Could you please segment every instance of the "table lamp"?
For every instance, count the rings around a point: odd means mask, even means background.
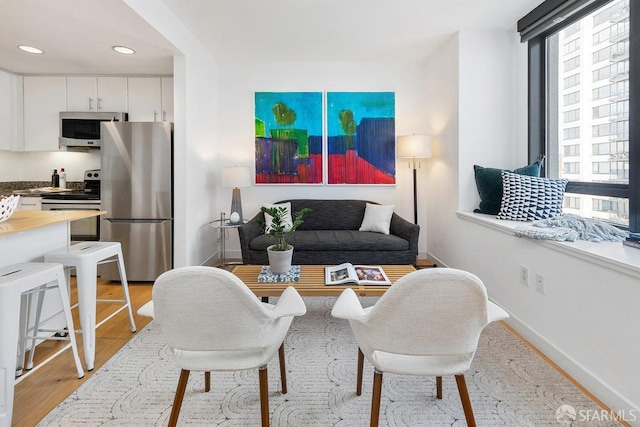
[[[223,188],[232,188],[232,198],[229,224],[239,224],[243,223],[243,219],[241,201],[240,187],[247,187],[251,185],[251,176],[249,167],[242,167],[236,166],[222,169],[221,183]]]
[[[421,158],[430,158],[432,155],[432,143],[430,135],[422,134],[415,135],[399,136],[397,139],[397,158],[411,158],[412,160],[409,166],[413,168],[413,193],[414,215],[414,222],[416,225],[418,221],[417,210],[417,177],[416,173],[417,165],[416,159]]]

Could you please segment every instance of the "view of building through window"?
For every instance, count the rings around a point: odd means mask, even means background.
[[[547,130],[548,176],[554,178],[566,178],[571,181],[621,183],[628,184],[629,180],[629,0],[616,0],[547,38],[547,100]],[[629,225],[629,207],[628,199],[566,193],[563,211],[624,225]]]

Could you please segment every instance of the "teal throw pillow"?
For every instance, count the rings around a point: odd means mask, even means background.
[[[501,173],[504,171],[527,176],[540,177],[541,164],[539,160],[529,165],[512,170],[493,168],[488,168],[477,165],[474,165],[475,179],[481,201],[478,208],[473,212],[495,215],[499,213],[501,206],[503,191],[502,177]]]

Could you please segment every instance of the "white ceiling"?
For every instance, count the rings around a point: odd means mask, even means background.
[[[516,21],[543,1],[541,0],[270,0],[229,0],[225,1],[195,0],[163,0],[217,58],[245,60],[249,59],[286,61],[315,60],[327,61],[372,60],[423,60],[457,31],[463,29],[505,29],[515,28]]]
[[[517,20],[543,0],[243,0],[162,0],[218,60],[337,61],[397,60],[402,61],[423,60],[457,31],[463,29],[513,29]],[[0,20],[0,68],[21,74],[172,74],[172,56],[179,51],[120,0],[4,0]],[[20,44],[28,44],[44,49],[45,55],[24,54],[15,47]],[[124,56],[116,53],[110,48],[114,45],[125,45],[137,51],[136,55]]]
[[[0,68],[20,74],[134,74],[173,75],[173,56],[177,51],[170,43],[120,0],[1,0],[0,17]],[[27,54],[16,48],[23,44],[35,46],[45,51],[44,55]],[[112,51],[113,45],[125,45],[137,51],[136,55],[126,56]]]

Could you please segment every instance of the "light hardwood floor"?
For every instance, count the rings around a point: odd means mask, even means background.
[[[96,330],[96,350],[95,367],[93,371],[85,371],[85,376],[80,380],[77,376],[70,348],[43,365],[40,363],[66,345],[69,341],[46,341],[37,346],[34,357],[34,369],[16,384],[12,425],[21,427],[34,426],[62,401],[74,391],[123,346],[132,338],[127,310],[123,310]],[[150,322],[150,318],[136,315],[137,309],[151,299],[152,283],[142,283],[130,282],[129,289],[137,330],[141,330]],[[119,282],[110,282],[98,280],[98,299],[122,299],[122,288]],[[117,303],[97,303],[97,322],[107,317],[119,307]],[[81,334],[77,334],[80,357],[84,365]],[[75,278],[72,278],[72,303],[77,301],[75,289]],[[75,329],[79,328],[77,308],[73,310]]]

